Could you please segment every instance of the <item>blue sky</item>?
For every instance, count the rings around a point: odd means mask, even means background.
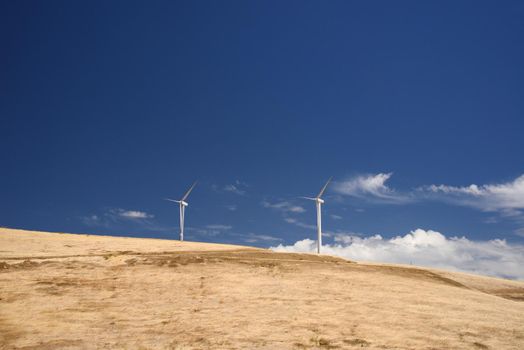
[[[499,238],[516,245],[524,241],[524,179],[523,149],[524,105],[524,5],[517,1],[347,1],[105,2],[32,1],[1,3],[0,107],[0,225],[30,229],[177,238],[178,209],[161,198],[181,196],[196,178],[200,181],[190,198],[186,218],[188,239],[261,245],[291,244],[306,238],[314,239],[314,205],[296,197],[314,195],[331,175],[335,183],[327,190],[324,217],[327,244],[338,234],[391,238],[420,228],[479,241]]]

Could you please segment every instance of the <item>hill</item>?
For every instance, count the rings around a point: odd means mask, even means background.
[[[0,349],[7,349],[342,349],[349,348],[384,349],[524,349],[524,282],[399,265],[359,263],[322,255],[279,253],[249,247],[164,240],[37,232],[0,228]]]

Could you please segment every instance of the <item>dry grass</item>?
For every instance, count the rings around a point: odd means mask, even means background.
[[[283,254],[245,247],[170,241],[45,233],[0,229],[0,349],[13,349],[276,349],[524,349],[524,283],[471,275],[401,266],[355,263],[333,257],[302,254]]]

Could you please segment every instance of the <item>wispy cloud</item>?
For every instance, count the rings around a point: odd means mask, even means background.
[[[393,263],[410,264],[454,270],[514,279],[524,279],[524,245],[508,243],[504,240],[497,239],[486,241],[478,241],[470,240],[464,237],[448,237],[438,232],[430,230],[417,229],[403,236],[386,239],[379,235],[362,238],[357,236],[347,235],[340,235],[335,238],[335,243],[331,245],[324,245],[323,250],[325,254],[335,255],[355,260]],[[316,241],[305,239],[286,246],[281,244],[270,249],[283,252],[314,252],[316,248]]]
[[[186,230],[191,233],[194,234],[202,236],[211,237],[226,233],[232,229],[232,225],[218,224],[210,224],[203,227],[187,227]]]
[[[520,225],[524,226],[524,174],[511,181],[500,183],[479,185],[473,184],[466,186],[457,186],[442,184],[438,185],[432,184],[405,191],[399,191],[387,185],[387,181],[391,178],[392,173],[380,173],[378,174],[356,176],[334,184],[333,189],[339,194],[354,197],[371,203],[384,204],[406,204],[424,201],[438,201],[450,204],[468,207],[487,212],[497,213],[498,218],[510,219]],[[491,217],[487,219],[490,224],[497,221],[497,217]]]
[[[335,214],[331,214],[330,217],[335,220],[339,220],[343,219],[343,217]]]
[[[262,205],[263,207],[268,208],[274,209],[281,212],[286,213],[302,213],[306,211],[307,210],[303,207],[298,205],[295,205],[287,201],[283,201],[275,203],[271,203],[263,200]]]
[[[287,217],[283,219],[288,223],[295,225],[302,228],[311,229],[316,229],[316,226],[314,225],[304,223],[301,221],[295,218],[293,218]]]
[[[281,238],[270,235],[262,234],[249,233],[246,235],[241,235],[243,238],[244,242],[249,243],[260,243],[265,242],[263,243],[271,242],[275,243],[282,240]]]
[[[93,215],[84,216],[80,218],[84,225],[89,226],[104,226],[103,223],[102,218],[98,215],[93,214]]]
[[[511,181],[495,184],[488,184],[480,185],[472,184],[468,186],[432,185],[420,187],[416,191],[418,196],[424,199],[442,201],[450,204],[468,207],[487,212],[497,213],[498,217],[502,219],[508,219],[516,223],[521,226],[524,225],[524,174]],[[486,219],[491,223],[497,222],[497,218],[491,217]],[[522,235],[521,231],[517,230],[513,233],[517,235]]]
[[[232,193],[242,196],[246,194],[248,185],[245,183],[239,180],[235,180],[235,182],[231,184],[228,184],[220,188],[218,186],[214,186],[215,189],[221,191]]]
[[[122,218],[129,219],[147,219],[152,218],[155,216],[147,213],[142,211],[133,210],[115,209],[114,213]]]
[[[227,205],[225,206],[227,210],[232,211],[236,211],[238,208],[238,206],[233,204],[229,204],[231,205]]]
[[[262,201],[262,206],[276,211],[280,213],[284,221],[288,223],[302,228],[311,229],[315,227],[315,226],[304,223],[300,220],[293,216],[306,212],[305,208],[299,205],[294,204],[288,201],[282,201],[271,203],[267,201]]]
[[[477,208],[484,211],[501,212],[508,216],[520,215],[520,210],[524,208],[524,174],[514,180],[506,183],[479,185],[473,184],[467,186],[461,187],[445,185],[433,185],[421,187],[418,190],[424,193],[435,195],[437,199],[443,199],[456,204]]]
[[[517,229],[514,231],[515,235],[522,237],[524,237],[524,227]]]
[[[229,230],[233,227],[231,225],[215,224],[209,224],[211,225],[206,225],[206,228],[210,229],[223,230]]]
[[[93,214],[79,218],[87,226],[96,226],[109,228],[118,224],[126,222],[130,223],[131,222],[142,226],[146,226],[153,230],[160,231],[165,229],[165,228],[152,224],[150,220],[155,216],[144,211],[134,210],[128,210],[120,208],[111,208],[100,214]]]
[[[498,212],[506,216],[519,216],[524,208],[524,174],[511,181],[502,183],[478,185],[474,184],[466,186],[456,186],[443,184],[437,185],[433,184],[419,187],[410,191],[400,192],[388,186],[387,182],[392,176],[392,172],[367,175],[360,175],[335,183],[333,187],[334,191],[340,194],[376,202],[393,203],[408,203],[421,200],[440,200],[453,204],[467,206],[490,212]]]
[[[334,191],[339,194],[358,198],[376,202],[395,204],[400,204],[409,202],[413,200],[408,194],[402,194],[387,186],[386,183],[392,175],[392,173],[381,173],[377,174],[361,175],[349,178],[343,181],[335,182],[333,186]]]
[[[230,184],[225,186],[224,186],[223,190],[227,192],[231,192],[240,195],[245,195],[246,191],[245,190],[241,190],[237,185]]]

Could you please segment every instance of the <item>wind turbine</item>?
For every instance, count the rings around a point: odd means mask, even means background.
[[[184,241],[184,223],[185,207],[189,206],[186,200],[193,189],[197,183],[197,181],[195,181],[191,187],[189,189],[184,195],[181,200],[172,200],[174,199],[165,198],[165,200],[173,202],[178,203],[180,208],[180,241]]]
[[[317,254],[320,254],[320,250],[322,245],[322,240],[321,219],[321,206],[324,202],[325,201],[321,198],[325,191],[332,178],[329,178],[325,185],[324,185],[319,193],[315,198],[309,197],[300,197],[302,198],[315,201],[316,202],[317,218],[317,232],[318,236],[317,243]]]

